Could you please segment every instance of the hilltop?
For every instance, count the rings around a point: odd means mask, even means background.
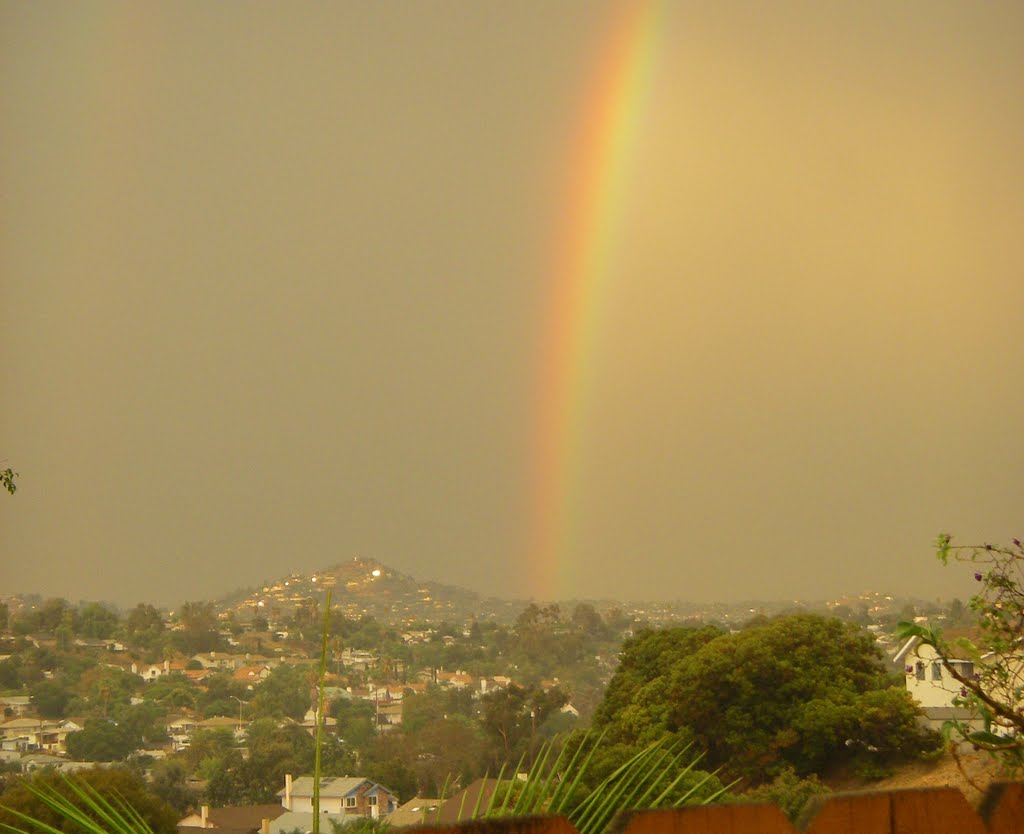
[[[234,610],[238,616],[247,618],[262,614],[272,620],[277,620],[311,600],[319,604],[325,599],[328,589],[332,594],[332,607],[340,609],[347,617],[356,618],[367,615],[388,623],[406,624],[447,620],[461,622],[473,619],[490,619],[510,623],[526,602],[488,598],[464,588],[415,578],[373,559],[355,558],[308,574],[295,573],[266,581],[258,588],[232,594],[212,602],[221,611]]]

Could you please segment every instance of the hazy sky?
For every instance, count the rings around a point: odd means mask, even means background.
[[[21,473],[17,496],[0,498],[0,593],[31,591],[77,598],[178,603],[364,555],[409,573],[511,597],[532,593],[528,564],[539,353],[554,280],[551,267],[585,103],[601,67],[616,4],[593,2],[0,2],[0,457]],[[562,554],[562,596],[688,599],[819,597],[871,589],[945,597],[972,593],[962,574],[935,564],[930,542],[945,529],[968,541],[1024,534],[1024,5],[1019,2],[809,2],[667,3],[657,6],[650,70],[623,188],[604,314],[586,361],[591,383],[576,425],[579,459],[566,499],[578,526]]]

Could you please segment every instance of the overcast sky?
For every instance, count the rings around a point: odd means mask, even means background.
[[[0,497],[0,594],[31,591],[77,599],[179,603],[363,555],[405,572],[510,597],[534,593],[529,558],[539,351],[554,281],[551,264],[584,105],[603,64],[616,4],[596,2],[6,2],[0,5],[0,458],[21,473],[16,497]],[[930,544],[945,529],[965,540],[1006,540],[1024,529],[1024,3],[809,2],[660,4],[649,74],[628,163],[604,317],[586,359],[591,383],[578,415],[579,457],[567,497],[577,524],[561,555],[559,596],[710,600],[824,597],[867,589],[945,598],[973,592],[963,573],[937,565]]]

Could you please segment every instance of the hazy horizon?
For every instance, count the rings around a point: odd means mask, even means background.
[[[873,590],[928,599],[970,596],[967,573],[938,565],[931,544],[942,530],[967,543],[1022,535],[1024,298],[1024,5],[1009,1],[983,4],[586,2],[489,4],[0,2],[0,392],[0,459],[20,473],[16,496],[0,495],[0,590],[122,602],[195,599],[355,557],[374,558],[405,573],[504,597],[598,598],[666,600],[819,599]],[[540,379],[555,356],[548,331],[562,278],[553,265],[582,209],[567,197],[567,183],[594,143],[587,121],[614,66],[620,12],[631,5],[651,22],[634,46],[638,68],[616,125],[625,135],[600,245],[604,283],[587,285],[587,349],[548,392]],[[561,526],[549,580],[541,580],[534,530],[545,511]],[[538,440],[556,395],[572,403],[543,469]]]

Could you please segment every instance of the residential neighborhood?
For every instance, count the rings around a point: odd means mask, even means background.
[[[182,812],[178,827],[183,834],[199,827],[276,834],[310,827],[313,751],[318,728],[324,735],[321,811],[340,824],[355,818],[422,821],[425,808],[444,816],[442,793],[469,790],[486,771],[496,772],[514,748],[529,754],[551,739],[588,724],[617,668],[621,647],[655,625],[672,628],[696,628],[717,612],[719,634],[742,633],[746,623],[768,622],[784,613],[764,604],[711,608],[674,619],[655,606],[575,604],[570,610],[526,604],[509,624],[471,612],[464,621],[374,617],[349,603],[331,610],[322,690],[325,714],[319,715],[319,650],[325,618],[315,591],[330,583],[355,595],[387,592],[388,582],[415,588],[376,563],[345,566],[364,575],[360,582],[323,572],[306,577],[292,576],[234,600],[188,603],[166,612],[143,603],[123,614],[94,604],[76,607],[63,600],[5,599],[0,642],[1,757],[6,769],[29,773],[53,770],[68,772],[131,762]],[[956,692],[934,660],[912,642],[898,647],[893,636],[896,619],[909,615],[923,621],[950,622],[963,612],[875,594],[819,604],[820,611],[846,620],[895,669],[905,670],[905,688],[921,706],[921,725],[937,728],[955,711]],[[459,607],[437,589],[426,589],[445,612]]]

